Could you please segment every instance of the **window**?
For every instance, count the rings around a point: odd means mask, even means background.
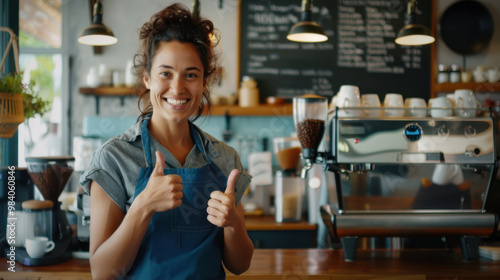
[[[62,147],[62,106],[61,95],[63,71],[62,24],[62,0],[19,0],[19,25],[20,67],[24,74],[23,78],[25,83],[34,82],[34,90],[44,99],[51,103],[51,110],[42,117],[38,115],[26,121],[19,126],[19,149],[18,153],[19,166],[25,166],[25,156],[53,156],[63,154]]]

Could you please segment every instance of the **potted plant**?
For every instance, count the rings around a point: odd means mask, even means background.
[[[9,33],[11,36],[1,62],[0,67],[1,72],[3,69],[4,63],[11,45],[14,52],[14,58],[17,72],[13,74],[0,74],[0,138],[11,138],[17,129],[18,125],[26,119],[33,117],[37,114],[43,115],[49,108],[48,102],[44,100],[33,91],[34,83],[24,84],[22,81],[22,74],[19,69],[18,52],[16,38],[15,34],[10,28],[0,27],[0,31]]]
[[[49,103],[33,92],[34,83],[26,84],[22,83],[22,74],[17,73],[11,74],[0,76],[0,138],[9,138],[13,136],[19,124],[28,119],[33,117],[37,114],[42,115],[48,111]]]

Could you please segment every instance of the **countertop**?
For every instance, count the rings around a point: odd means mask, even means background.
[[[346,279],[350,280],[373,279],[436,280],[440,279],[445,280],[500,279],[500,261],[493,261],[483,258],[468,262],[462,261],[461,251],[427,250],[387,250],[383,249],[371,250],[359,250],[355,262],[345,262],[342,249],[256,249],[252,261],[250,269],[242,275],[237,277],[229,273],[226,279],[257,279],[261,280],[286,279]],[[38,267],[29,267],[16,263],[16,272],[7,272],[8,264],[4,257],[0,261],[0,279],[37,279],[41,280],[56,279],[91,279],[88,260],[72,259],[64,263],[52,266]]]
[[[309,223],[304,219],[299,222],[288,222],[280,223],[276,222],[274,216],[245,216],[246,229],[249,231],[267,231],[298,230],[317,230],[317,224],[313,224]]]

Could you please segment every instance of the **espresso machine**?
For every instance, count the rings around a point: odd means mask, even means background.
[[[321,217],[333,237],[340,239],[346,261],[355,260],[359,237],[400,237],[409,238],[432,237],[448,237],[459,240],[464,260],[478,259],[480,239],[495,236],[499,229],[497,208],[489,197],[499,197],[500,186],[491,184],[497,172],[497,159],[495,151],[495,129],[491,110],[480,108],[476,117],[467,118],[455,117],[432,118],[428,117],[380,117],[368,117],[361,112],[350,117],[339,117],[339,108],[334,108],[325,116],[324,112],[327,108],[327,98],[302,96],[294,98],[294,121],[303,149],[304,166],[302,172],[303,177],[314,163],[321,163],[325,171],[334,172],[335,188],[329,188],[329,204],[320,206]],[[383,110],[383,108],[349,108],[349,110]],[[323,148],[319,148],[318,138],[322,139]],[[314,128],[304,126],[308,123],[315,124]]]

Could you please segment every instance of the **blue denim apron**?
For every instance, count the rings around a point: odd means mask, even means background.
[[[215,190],[224,191],[226,187],[227,178],[206,154],[200,135],[190,122],[190,135],[194,138],[197,147],[201,152],[206,163],[200,168],[187,169],[183,168],[177,169],[165,169],[164,174],[177,174],[182,178],[183,192],[182,204],[177,208],[163,212],[158,212],[154,214],[140,247],[134,263],[128,275],[136,279],[225,279],[225,272],[222,265],[223,229],[211,224],[207,219],[207,203],[210,198],[210,193]],[[141,168],[135,191],[134,198],[144,190],[155,167],[152,162],[149,133],[147,127],[150,116],[146,116],[141,125],[142,142],[148,166],[147,168]]]

